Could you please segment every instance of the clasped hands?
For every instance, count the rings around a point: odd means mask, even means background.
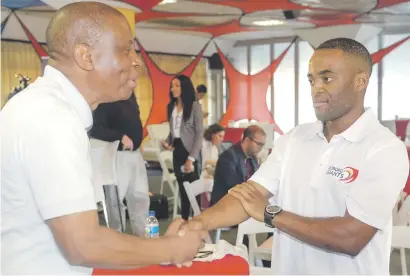
[[[249,182],[244,182],[244,183],[237,185],[228,192],[228,194],[238,200],[250,217],[262,222],[264,221],[264,212],[265,208],[269,203],[267,198],[257,189],[253,183]],[[203,240],[206,236],[208,230],[207,226],[200,216],[199,216],[187,221],[180,219],[174,220],[170,225],[165,235],[166,236],[176,236],[183,237],[186,235],[191,235],[196,232]],[[179,267],[192,265],[192,261],[195,257],[199,249],[205,245],[201,241],[200,247],[198,247],[189,254],[180,262],[176,261],[174,263]]]

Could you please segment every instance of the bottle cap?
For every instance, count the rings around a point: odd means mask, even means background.
[[[149,211],[149,216],[151,216],[155,217],[155,211],[151,211],[153,210]]]

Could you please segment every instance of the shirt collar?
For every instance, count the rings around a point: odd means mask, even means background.
[[[52,81],[57,83],[61,87],[63,96],[68,103],[74,110],[79,117],[83,124],[85,129],[87,130],[91,129],[93,123],[92,112],[90,107],[83,96],[66,76],[62,72],[51,66],[47,65],[44,72],[44,78],[50,79]]]
[[[365,138],[366,135],[371,131],[373,126],[378,122],[378,120],[371,110],[370,108],[366,108],[364,113],[347,129],[343,132],[338,135],[342,137],[351,142],[358,142]],[[314,125],[311,132],[309,136],[310,138],[314,138],[318,136],[324,139],[325,137],[323,131],[323,122],[317,121]]]

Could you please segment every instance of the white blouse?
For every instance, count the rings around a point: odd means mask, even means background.
[[[180,138],[180,131],[182,120],[183,114],[183,110],[180,112],[177,111],[177,107],[174,107],[174,109],[172,113],[173,125],[173,137],[176,138]]]

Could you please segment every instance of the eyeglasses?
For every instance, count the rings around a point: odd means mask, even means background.
[[[202,258],[205,258],[211,255],[212,253],[213,255],[213,251],[199,251],[196,256],[195,258],[200,258],[198,259]]]
[[[255,143],[260,147],[264,147],[265,145],[265,143],[259,142],[250,137],[248,137],[251,141]]]

